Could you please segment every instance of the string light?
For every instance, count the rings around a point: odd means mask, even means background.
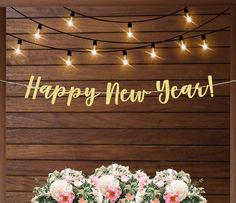
[[[22,39],[18,39],[17,45],[15,49],[15,52],[17,55],[21,53],[21,49],[20,48],[22,43]]]
[[[155,43],[151,43],[151,53],[150,54],[152,58],[156,58],[157,56],[155,49]]]
[[[93,42],[93,50],[92,48],[91,52],[94,57],[97,53],[97,49],[96,51],[97,45],[97,41],[95,39]]]
[[[38,39],[40,38],[40,32],[42,29],[42,24],[39,24],[37,28],[37,30],[35,34],[35,38]]]
[[[69,66],[73,65],[72,64],[72,58],[71,60],[72,56],[72,52],[69,50],[68,49],[67,56],[66,65]]]
[[[189,15],[189,12],[187,8],[185,8],[184,11],[187,23],[192,23],[192,16]]]
[[[181,35],[179,36],[180,46],[182,50],[186,50],[187,48],[185,43],[184,42],[183,36]]]
[[[128,33],[127,31],[128,38],[132,38],[133,36],[132,27],[132,23],[130,21],[128,24]]]
[[[204,33],[202,36],[202,45],[201,45],[204,50],[207,50],[208,48],[208,46],[206,42],[206,37]]]
[[[123,65],[128,65],[129,64],[127,56],[127,51],[125,49],[123,52]]]
[[[74,26],[73,25],[74,18],[75,16],[75,12],[72,11],[70,15],[70,19],[67,21],[67,25],[70,27]]]

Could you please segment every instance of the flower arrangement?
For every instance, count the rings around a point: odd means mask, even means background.
[[[179,173],[172,169],[165,170],[160,172],[156,172],[155,177],[149,178],[147,174],[140,170],[134,173],[131,172],[128,167],[122,166],[117,164],[113,164],[107,167],[103,166],[96,169],[94,173],[88,177],[85,177],[82,172],[69,169],[66,169],[60,172],[56,171],[49,174],[46,183],[43,187],[37,187],[33,190],[36,194],[35,197],[30,201],[33,203],[205,203],[208,201],[201,195],[204,193],[204,189],[196,186],[191,182],[190,175],[182,171]]]

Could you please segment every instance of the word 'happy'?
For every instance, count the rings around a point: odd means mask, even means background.
[[[129,89],[121,88],[119,82],[107,82],[106,88],[106,92],[102,92],[96,91],[96,87],[86,87],[82,89],[81,88],[72,86],[67,90],[66,87],[58,85],[53,86],[51,85],[41,85],[41,79],[40,75],[35,81],[35,76],[31,76],[29,81],[25,95],[26,99],[30,97],[35,100],[38,94],[44,95],[44,98],[50,100],[51,104],[55,104],[58,98],[63,97],[67,97],[67,106],[71,105],[73,100],[81,97],[85,97],[85,102],[86,106],[92,106],[94,103],[97,97],[105,94],[105,104],[110,105],[113,101],[115,105],[118,105],[122,102],[135,102],[142,103],[145,99],[145,95],[156,94],[158,101],[162,104],[168,103],[171,98],[176,99],[183,95],[185,95],[190,99],[194,97],[194,96],[203,97],[210,93],[211,97],[214,97],[213,80],[211,74],[208,77],[208,84],[203,86],[198,82],[195,84],[189,84],[179,87],[175,85],[171,86],[169,80],[160,81],[156,81],[154,86],[155,90],[141,90]]]

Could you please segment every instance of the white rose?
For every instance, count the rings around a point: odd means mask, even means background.
[[[201,197],[201,199],[200,203],[207,203],[207,200],[203,197]]]
[[[161,180],[159,181],[158,181],[155,183],[158,188],[160,188],[164,186],[164,182]]]
[[[61,192],[72,192],[72,185],[67,182],[68,181],[62,180],[57,180],[53,182],[50,187],[50,193],[52,197],[56,200],[58,200],[59,197]]]
[[[121,181],[123,182],[127,182],[129,179],[129,177],[124,175],[122,176],[121,177]]]
[[[184,200],[187,197],[188,193],[188,187],[186,183],[184,181],[180,180],[176,180],[172,181],[169,185],[166,186],[166,190],[169,192],[177,192],[179,194],[180,200],[180,201]]]
[[[105,191],[107,187],[117,186],[119,185],[118,181],[113,177],[115,176],[109,175],[104,175],[98,179],[98,186],[102,193],[104,194]]]
[[[39,198],[36,196],[33,198],[32,197],[31,203],[39,203],[37,199]]]

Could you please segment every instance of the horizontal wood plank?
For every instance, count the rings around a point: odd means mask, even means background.
[[[158,7],[152,6],[146,4],[141,6],[136,5],[132,5],[133,10],[129,8],[131,7],[116,5],[117,6],[100,5],[98,8],[94,7],[90,7],[81,5],[76,7],[76,6],[70,7],[75,10],[75,11],[82,12],[87,15],[88,13],[92,16],[98,16],[102,17],[106,16],[121,17],[128,16],[126,17],[135,16],[139,17],[145,15],[150,16],[155,15],[155,16],[173,12],[182,8],[182,6],[171,5],[171,7],[165,6],[163,7],[159,5]],[[55,7],[51,8],[47,7],[19,7],[20,11],[25,13],[27,15],[33,17],[51,17],[49,18],[56,17],[67,17],[71,13],[62,7]],[[214,9],[208,7],[203,5],[194,6],[188,5],[188,9],[190,10],[192,15],[203,15],[205,14],[214,15],[221,12],[224,8],[222,6],[218,6],[214,5]],[[18,14],[12,9],[9,6],[7,9],[7,18],[22,18],[22,16]],[[184,15],[181,11],[178,15]],[[228,11],[225,15],[229,15]],[[79,17],[82,18],[84,17]]]
[[[92,49],[92,43],[82,39],[69,36],[65,34],[45,33],[43,35],[44,40],[40,41],[40,44],[61,48],[66,48],[66,49],[70,48],[83,49]],[[148,32],[144,32],[140,31],[135,33],[135,37],[140,41],[150,41],[151,38],[154,41],[158,41],[165,40],[174,36],[178,36],[182,31],[176,32],[166,32],[157,30],[157,31]],[[213,49],[216,47],[230,47],[230,31],[223,31],[221,32],[216,32],[211,34],[207,36],[207,40],[208,46]],[[120,31],[122,32],[116,33],[109,33],[111,32],[106,33],[102,32],[103,33],[90,33],[72,32],[73,34],[78,35],[85,37],[95,38],[103,40],[109,40],[125,42],[129,42],[130,40],[124,36],[124,32]],[[118,49],[136,46],[133,44],[122,44],[112,43],[98,42],[97,48],[101,50],[106,49]],[[190,47],[198,47],[202,42],[200,37],[188,39],[186,41]],[[7,49],[11,49],[16,47],[16,38],[11,36],[7,36]],[[156,49],[159,50],[158,46],[159,47],[169,48],[172,47],[176,47],[180,46],[176,43],[168,42],[158,44]],[[29,44],[24,42],[20,48],[24,50],[31,49],[44,49],[36,45]],[[32,38],[31,34],[27,33],[26,34],[22,33],[14,33],[14,35],[22,39],[28,40]],[[202,31],[196,31],[189,34],[184,37],[199,35]]]
[[[102,113],[69,113],[71,114],[63,113],[8,113],[7,116],[6,124],[8,128],[138,128],[205,128],[229,128],[229,113],[199,113],[195,114],[187,113],[108,113],[110,114]]]
[[[129,166],[131,171],[142,169],[151,176],[155,175],[156,170],[164,170],[168,168],[172,168],[178,171],[183,170],[191,174],[191,177],[198,178],[205,178],[209,177],[214,178],[229,178],[229,169],[230,165],[229,162],[184,162],[186,161],[181,162],[155,161],[118,161],[117,159],[116,163],[124,165]],[[115,162],[113,161],[98,161],[100,160],[92,161],[69,161],[47,160],[8,160],[6,165],[8,166],[6,171],[7,175],[15,176],[19,176],[21,175],[26,176],[30,175],[35,176],[45,176],[49,173],[55,170],[62,170],[69,167],[74,169],[83,171],[86,174],[90,174],[94,172],[94,170],[102,165],[108,165]]]
[[[7,145],[6,150],[6,155],[7,159],[34,159],[57,160],[114,160],[112,161],[121,160],[142,160],[165,161],[163,160],[172,161],[229,161],[229,146],[187,146],[183,148],[182,146],[137,146],[133,145],[128,147],[127,146],[101,145],[97,145],[93,146],[89,145],[72,145],[68,146],[64,145]]]
[[[230,101],[229,97],[223,97],[209,98],[211,97],[189,99],[189,98],[184,97],[177,100],[172,100],[164,105],[159,105],[157,97],[147,97],[143,103],[124,103],[118,106],[114,104],[106,105],[106,97],[100,97],[96,98],[93,106],[89,107],[86,106],[86,99],[77,100],[73,101],[70,107],[66,106],[67,100],[66,98],[61,98],[57,100],[56,104],[51,104],[50,101],[43,98],[39,98],[35,100],[16,97],[11,97],[7,99],[7,104],[6,108],[7,112],[151,112],[149,113],[158,112],[208,112],[229,112],[230,105]],[[214,108],[210,107],[214,106]]]
[[[165,64],[155,65],[135,65],[135,69],[129,68],[125,68],[119,65],[100,65],[99,67],[95,65],[80,65],[75,68],[69,69],[63,65],[61,66],[7,66],[7,80],[29,80],[31,75],[40,76],[42,77],[42,80],[87,80],[87,81],[94,80],[105,80],[109,81],[114,80],[153,80],[164,79],[175,80],[180,79],[185,80],[198,79],[202,79],[206,80],[208,75],[212,75],[214,79],[221,79],[228,80],[230,75],[229,68],[229,64],[175,64],[169,65]]]
[[[128,59],[131,66],[137,64],[156,64],[167,64],[204,63],[221,63],[225,64],[230,62],[230,48],[214,48],[214,51],[209,51],[205,52],[202,48],[192,48],[187,51],[182,51],[179,47],[177,48],[164,49],[159,48],[159,58],[153,60],[144,50],[133,50],[128,53]],[[46,65],[50,64],[59,65],[65,65],[65,61],[67,57],[67,51],[49,50],[33,50],[27,51],[25,50],[22,55],[16,56],[13,51],[7,51],[7,65],[39,65],[37,64]],[[103,53],[99,56],[93,56],[89,53],[74,53],[72,58],[73,64],[93,64],[100,65],[105,64],[109,65],[118,64],[124,69],[134,69],[128,65],[127,67],[122,65],[122,60],[123,56],[122,54],[122,50],[116,53]],[[70,68],[73,69],[73,67]]]
[[[9,144],[61,144],[65,145],[78,144],[120,144],[124,145],[145,144],[154,145],[152,144],[163,145],[229,145],[229,130],[223,129],[212,130],[210,129],[174,129],[176,130],[168,129],[59,129],[61,130],[53,129],[8,129],[7,131],[6,142]]]
[[[69,30],[67,24],[66,19],[58,19],[49,18],[45,19],[37,19],[38,22],[62,31],[67,32],[73,31],[88,32],[120,32],[123,30],[127,31],[127,23],[122,24],[118,24],[103,22],[98,22],[92,19],[88,19],[84,18],[84,19],[79,18],[74,20],[75,26]],[[202,15],[204,16],[197,16],[194,20],[195,24],[187,24],[184,15],[180,16],[170,16],[166,18],[159,19],[156,24],[152,22],[146,23],[140,23],[133,26],[133,31],[153,31],[158,30],[169,31],[185,29],[191,30],[198,26],[195,25],[200,25],[204,23],[213,18],[212,16]],[[7,32],[20,33],[34,33],[37,28],[37,24],[27,19],[8,19],[6,28]],[[210,30],[214,29],[218,29],[230,25],[230,16],[224,15],[217,18],[212,22],[208,24],[201,27],[201,29]],[[108,19],[112,20],[131,21],[137,19],[137,17],[121,17],[113,18],[109,17]],[[56,32],[44,27],[42,31],[46,33],[49,32]],[[145,17],[141,17],[138,19],[148,19]],[[13,24],[15,26],[10,26]]]

